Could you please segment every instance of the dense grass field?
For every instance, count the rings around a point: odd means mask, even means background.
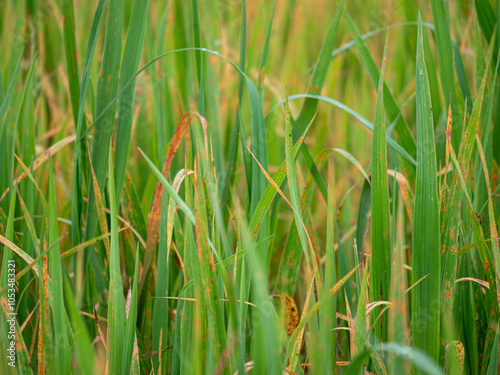
[[[491,375],[500,372],[500,256],[497,224],[500,220],[500,151],[499,0],[452,1],[354,0],[253,0],[0,0],[0,374],[465,374]]]

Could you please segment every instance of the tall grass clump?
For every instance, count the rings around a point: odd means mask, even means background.
[[[491,0],[448,2],[437,0],[418,2],[295,0],[273,1],[53,0],[0,2],[0,172],[0,374],[407,374],[497,374],[500,369],[500,249],[498,237],[500,174],[499,3]]]

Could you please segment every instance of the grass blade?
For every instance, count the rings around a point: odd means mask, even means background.
[[[430,0],[431,8],[435,26],[436,46],[442,90],[445,101],[450,100],[452,110],[453,120],[455,131],[453,138],[453,145],[456,149],[460,143],[460,136],[462,129],[461,120],[459,116],[455,83],[453,59],[453,53],[450,30],[448,17],[448,13],[445,8],[445,2],[438,0]],[[446,104],[444,108],[449,107]]]
[[[94,125],[95,129],[92,150],[92,157],[96,178],[101,191],[103,189],[106,177],[106,173],[108,168],[108,160],[107,155],[109,151],[114,127],[114,123],[116,102],[109,109],[108,106],[118,92],[121,51],[121,39],[123,20],[124,6],[124,2],[120,0],[110,0],[108,14],[104,44],[104,52],[97,87],[95,111],[96,117]],[[96,196],[91,188],[89,194],[86,229],[87,239],[94,237],[98,220],[96,211],[94,209]]]
[[[380,301],[389,296],[390,276],[390,237],[390,217],[389,194],[387,171],[387,146],[385,134],[386,128],[384,106],[384,76],[387,58],[388,48],[388,32],[387,35],[377,95],[377,101],[372,146],[372,183],[371,190],[372,196],[371,200],[372,214],[372,270],[370,276],[370,296],[372,301]],[[375,328],[375,332],[381,340],[385,332],[381,330],[380,323]],[[380,308],[375,309],[376,315],[380,312]]]
[[[52,293],[53,299],[52,304],[52,308],[54,327],[54,342],[56,342],[54,354],[57,359],[55,368],[58,373],[68,373],[71,367],[70,360],[70,351],[66,322],[66,315],[64,305],[62,267],[59,244],[59,234],[57,216],[57,204],[53,170],[51,165],[49,169],[49,235],[48,242],[53,247],[49,255],[52,281]]]
[[[64,43],[66,58],[66,64],[70,96],[75,127],[78,121],[78,113],[79,107],[78,103],[80,94],[79,80],[78,61],[75,28],[74,11],[73,0],[61,1],[61,9],[63,20],[63,25]]]
[[[120,264],[120,249],[118,233],[117,214],[117,207],[116,203],[113,167],[112,152],[110,148],[108,161],[109,169],[109,192],[110,198],[111,220],[110,262],[110,278],[109,291],[108,314],[107,347],[108,363],[107,370],[108,374],[121,374],[123,370],[123,359],[126,321],[125,310],[125,302],[123,294]]]
[[[437,175],[436,154],[429,82],[423,53],[423,37],[420,16],[419,21],[417,48],[416,78],[417,132],[417,165],[414,212],[413,219],[412,276],[413,284],[428,274],[425,280],[414,287],[412,291],[412,302],[413,338],[415,347],[425,350],[435,361],[439,362],[440,326],[440,310],[436,308],[439,304],[441,290],[440,275],[440,262],[441,258],[439,205]]]
[[[149,0],[135,0],[133,6],[132,12],[128,27],[127,39],[125,43],[120,71],[119,86],[121,91],[123,87],[137,71],[140,59],[146,33],[146,27],[149,4]],[[118,208],[120,207],[121,195],[123,187],[129,151],[132,125],[135,91],[135,80],[127,86],[120,99],[120,104],[118,109],[118,113],[116,137],[116,159],[115,172],[116,192]]]

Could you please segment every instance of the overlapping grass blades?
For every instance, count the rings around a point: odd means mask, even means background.
[[[383,100],[385,109],[389,118],[390,123],[395,123],[394,130],[396,137],[404,150],[414,159],[416,155],[416,150],[415,141],[403,116],[401,116],[401,112],[384,80]],[[378,69],[374,61],[359,32],[353,22],[347,10],[344,10],[344,14],[347,28],[353,37],[357,49],[364,66],[368,73],[374,87],[378,87],[382,74]],[[414,176],[414,168],[407,161],[402,160],[403,170],[413,184]]]
[[[95,129],[92,150],[92,157],[97,181],[100,188],[102,189],[104,185],[108,166],[108,155],[114,128],[116,101],[109,109],[108,106],[118,92],[121,54],[124,3],[120,0],[110,0],[107,15],[106,30],[104,44],[104,49],[96,91],[95,113],[96,117],[94,127]],[[97,217],[94,208],[94,202],[95,198],[92,188],[89,191],[89,202],[87,210],[87,217],[86,228],[87,239],[92,238],[97,227]]]
[[[9,346],[7,261],[16,261],[17,368],[11,371],[3,355],[0,359],[0,373],[216,374],[271,373],[362,373],[488,374],[497,372],[499,304],[498,184],[499,142],[497,19],[500,13],[496,2],[477,0],[474,4],[441,2],[395,4],[372,0],[355,13],[347,11],[354,3],[319,0],[301,2],[97,0],[86,2],[66,0],[56,6],[36,1],[0,2],[0,68],[0,338],[3,351]],[[391,30],[391,48],[381,48],[385,29]],[[78,62],[78,51],[85,53],[85,61]]]

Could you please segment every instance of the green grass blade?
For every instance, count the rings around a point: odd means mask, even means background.
[[[117,209],[115,195],[115,191],[112,154],[112,150],[109,150],[109,190],[110,200],[111,222],[110,265],[109,263],[110,275],[108,313],[107,348],[108,362],[108,374],[122,374],[123,354],[124,347],[126,318],[125,313],[125,302],[123,294],[120,261],[120,247],[118,234]]]
[[[15,262],[12,249],[6,244],[4,244],[2,255],[2,266],[0,278],[0,283],[3,291],[7,291],[9,287],[8,282],[9,270]],[[14,222],[16,198],[17,194],[12,194],[11,196],[7,223],[5,229],[5,235],[7,239],[12,240],[14,236]],[[6,343],[10,343],[9,334],[8,330],[9,326],[7,320],[12,318],[12,316],[7,314],[2,307],[0,310],[0,320],[1,324],[0,331],[0,336],[2,348],[7,348]],[[2,360],[3,369],[7,374],[7,364]]]
[[[372,352],[385,353],[383,352],[391,353],[400,358],[409,360],[415,368],[419,370],[421,373],[429,375],[444,375],[444,373],[434,361],[424,352],[419,349],[394,343],[388,343],[384,344],[376,345],[360,354],[357,360],[353,361],[349,367],[346,375],[352,375],[359,374],[365,361],[371,356]]]
[[[445,8],[446,4],[441,0],[430,0],[431,8],[435,27],[436,45],[441,83],[445,103],[451,102],[453,121],[455,132],[453,136],[453,145],[456,149],[460,143],[460,137],[462,129],[461,120],[459,115],[455,85],[453,58],[453,51],[449,23],[448,14]],[[449,107],[446,104],[445,108]]]
[[[494,33],[495,29],[496,20],[496,16],[491,4],[488,0],[475,0],[474,3],[481,29],[487,40],[490,41]],[[498,12],[498,6],[497,9]]]
[[[23,52],[21,52],[16,64],[13,74],[11,78],[6,92],[3,98],[2,103],[0,107],[0,141],[4,133],[5,123],[6,117],[8,113],[8,110],[11,99],[13,97],[13,93],[15,86],[17,76],[22,59],[23,55]]]
[[[367,292],[368,284],[369,264],[370,263],[366,262],[363,272],[363,277],[362,281],[361,290],[359,296],[357,308],[357,313],[355,318],[354,333],[354,345],[353,350],[351,354],[351,358],[354,359],[358,354],[364,350],[366,337],[366,316]]]
[[[120,72],[120,81],[119,85],[121,89],[137,71],[145,38],[147,18],[149,5],[149,0],[135,0],[133,6],[131,17],[128,27],[129,29],[124,48]],[[117,127],[116,136],[116,161],[115,170],[116,194],[118,201],[118,208],[120,207],[121,195],[123,187],[130,145],[133,114],[133,109],[135,93],[135,82],[132,82],[121,95],[118,111]]]
[[[320,332],[320,350],[318,354],[318,359],[319,367],[315,369],[317,373],[336,373],[336,353],[337,347],[335,327],[337,326],[335,317],[337,312],[336,296],[330,301],[325,302],[320,312],[319,328]],[[336,282],[336,263],[334,247],[335,243],[335,215],[336,209],[334,193],[334,170],[332,166],[330,169],[330,179],[328,189],[327,228],[326,247],[325,251],[326,255],[325,264],[325,279],[324,286],[326,290],[332,289]]]
[[[66,322],[66,315],[64,305],[62,267],[59,243],[59,234],[57,216],[57,204],[53,170],[51,165],[49,169],[49,236],[48,241],[50,246],[54,245],[49,255],[52,283],[52,293],[53,299],[52,304],[52,308],[54,327],[54,339],[57,344],[54,349],[54,353],[56,360],[55,368],[58,373],[68,373],[71,367],[70,358],[70,350]]]
[[[276,279],[274,294],[283,294],[294,295],[302,262],[302,252],[295,250],[300,246],[300,242],[295,221],[291,222],[286,245],[282,256],[280,265]],[[301,204],[302,216],[307,218],[311,206],[311,202],[314,194],[313,177],[310,173],[305,183],[301,199]],[[315,162],[319,170],[332,151],[326,149],[315,158]]]
[[[131,298],[127,320],[126,332],[124,336],[123,359],[122,370],[122,374],[130,374],[134,346],[137,342],[137,335],[136,330],[138,306],[138,286],[139,266],[140,262],[139,255],[139,250],[137,247],[135,258],[135,267],[131,294]]]
[[[498,356],[499,338],[500,326],[497,322],[497,326],[496,333],[494,343],[492,349],[492,353],[486,374],[489,375],[493,375],[498,373]]]
[[[255,371],[261,371],[261,373],[282,373],[282,367],[278,360],[281,356],[281,348],[283,343],[279,340],[278,331],[278,318],[270,299],[267,287],[267,277],[262,259],[256,252],[255,242],[250,231],[248,231],[248,225],[245,221],[242,210],[237,201],[236,204],[236,216],[238,223],[242,246],[248,249],[246,257],[251,273],[252,282],[251,287],[252,299],[256,305],[255,310],[251,312],[252,320],[252,329],[256,331],[253,337],[253,347],[255,351],[254,357],[255,363]]]
[[[74,297],[74,292],[69,278],[66,273],[64,284],[64,291],[66,311],[68,312],[68,316],[71,323],[71,327],[75,335],[73,335],[73,345],[76,359],[77,359],[79,369],[85,374],[91,374],[95,370],[94,363],[94,354],[92,350],[92,341],[88,331],[79,312],[76,308],[76,305]]]
[[[250,224],[250,229],[255,238],[256,237],[262,223],[270,207],[277,192],[274,186],[270,184],[267,188],[257,206],[252,216]],[[273,177],[273,180],[277,186],[280,186],[284,180],[286,176],[286,161],[287,160],[283,161],[278,170]],[[293,151],[296,158],[299,150],[312,123],[312,119],[310,123],[303,133],[301,138],[295,143]]]
[[[103,190],[108,166],[108,157],[114,125],[116,101],[109,109],[108,105],[113,99],[117,93],[118,89],[121,55],[121,38],[123,21],[124,5],[123,1],[119,0],[110,0],[108,11],[108,16],[104,44],[104,52],[97,86],[96,101],[96,118],[94,122],[95,129],[92,150],[92,157],[96,178],[100,189]],[[95,195],[92,188],[89,193],[86,228],[87,239],[94,237],[98,221],[97,214],[94,208]]]
[[[61,11],[63,19],[63,27],[64,43],[66,59],[66,64],[71,105],[73,113],[74,124],[76,125],[78,121],[79,100],[80,92],[79,81],[78,58],[76,40],[75,28],[74,9],[73,0],[66,0],[61,2]]]
[[[301,94],[289,96],[288,100],[291,101],[295,99],[308,97],[311,98],[315,98],[322,101],[335,106],[343,110],[348,113],[359,121],[368,129],[373,132],[374,128],[374,124],[369,121],[351,108],[340,102],[334,99],[328,97],[317,95]],[[416,166],[416,162],[414,158],[398,143],[393,139],[387,135],[386,139],[388,144],[391,148],[405,159],[414,166]],[[271,112],[276,108],[282,106],[286,101],[283,99],[272,107],[267,114],[266,118],[268,118]]]
[[[295,167],[295,160],[293,151],[292,130],[291,119],[288,101],[285,102],[286,119],[285,123],[286,125],[285,130],[286,168],[288,185],[290,192],[292,206],[294,210],[294,218],[298,233],[301,246],[305,256],[306,262],[306,285],[309,285],[309,279],[318,269],[315,260],[314,250],[305,226],[300,205],[300,195],[298,189]],[[314,268],[311,269],[312,264],[314,264]]]
[[[405,256],[404,251],[405,236],[404,225],[403,201],[399,200],[396,224],[396,239],[393,254],[393,258],[390,300],[391,304],[389,308],[389,320],[391,323],[388,330],[388,335],[389,341],[399,343],[404,345],[408,345],[408,325],[407,327],[409,306],[408,305],[405,291],[407,287],[406,274],[404,267]],[[401,359],[389,357],[389,369],[394,373],[404,373],[410,371]]]
[[[171,185],[168,182],[162,174],[156,167],[152,161],[147,157],[143,151],[139,149],[143,156],[146,161],[167,192],[174,200],[181,209],[186,215],[189,220],[192,224],[195,224],[195,218],[193,213]]]
[[[426,279],[414,287],[412,291],[412,302],[413,340],[414,346],[426,351],[437,363],[439,360],[440,330],[440,310],[436,308],[439,304],[441,290],[440,275],[440,262],[441,258],[439,206],[435,142],[429,82],[423,53],[423,38],[421,20],[419,16],[418,40],[417,45],[416,81],[417,133],[417,166],[413,223],[412,272],[412,283],[416,283],[421,278],[427,275]]]
[[[100,0],[97,6],[92,23],[87,48],[85,63],[80,88],[78,118],[75,125],[76,131],[76,139],[74,160],[73,167],[72,190],[72,202],[71,215],[72,225],[71,229],[72,245],[76,246],[80,243],[81,235],[82,220],[81,215],[83,210],[81,202],[82,200],[82,183],[87,180],[87,176],[85,159],[87,154],[86,145],[82,138],[85,128],[84,122],[85,102],[90,79],[89,80],[91,64],[95,51],[99,33],[106,9],[107,0]],[[87,236],[88,240],[92,236]]]
[[[271,16],[268,27],[265,41],[260,64],[257,87],[259,92],[261,96],[262,102],[264,102],[264,84],[265,72],[268,59],[269,47],[272,32],[272,28],[275,14],[277,0],[275,0]]]
[[[210,251],[208,225],[209,221],[207,215],[205,195],[203,181],[199,167],[195,163],[195,181],[194,185],[195,191],[195,229],[197,256],[200,269],[200,278],[194,281],[199,281],[199,288],[196,298],[202,301],[205,308],[203,314],[206,318],[207,322],[207,339],[206,346],[212,350],[207,352],[206,360],[204,364],[209,372],[213,371],[220,357],[225,346],[225,336],[223,330],[224,326],[215,273],[214,252]]]
[[[168,296],[169,286],[170,263],[169,259],[175,216],[175,201],[165,193],[162,198],[162,203],[160,225],[160,235],[158,249],[157,269],[155,297],[161,297]],[[167,337],[163,335],[163,343],[159,342],[160,331],[168,332],[169,319],[165,318],[168,316],[168,301],[164,299],[155,299],[153,303],[153,350],[159,350],[160,347],[164,347],[168,345]],[[173,183],[174,190],[178,193],[181,184],[185,177],[185,171],[181,170],[176,176]],[[158,358],[153,358],[155,368],[157,369],[158,363]],[[166,360],[166,355],[164,355],[163,362]]]
[[[240,132],[241,122],[241,112],[244,84],[244,77],[240,75],[238,83],[238,106],[233,130],[230,141],[229,148],[228,161],[221,191],[221,201],[224,205],[224,202],[229,203],[228,196],[230,189],[230,185],[231,181],[234,177],[238,145],[238,133],[244,134],[244,132]],[[246,1],[242,1],[242,9],[240,39],[239,69],[244,72],[246,64],[247,33],[246,16]],[[247,178],[247,188],[250,189],[250,179]],[[259,80],[258,90],[261,90],[261,84]],[[248,171],[245,169],[247,176],[248,178]]]
[[[384,106],[384,76],[387,58],[388,48],[388,32],[387,35],[377,95],[377,99],[372,146],[372,185],[371,190],[372,196],[371,200],[372,214],[372,270],[370,276],[370,296],[372,301],[379,301],[389,297],[390,273],[390,227],[390,218],[389,191],[387,173],[387,144],[385,135],[386,129]],[[375,333],[383,340],[380,323],[375,326]],[[380,312],[380,308],[375,308],[375,317]]]

